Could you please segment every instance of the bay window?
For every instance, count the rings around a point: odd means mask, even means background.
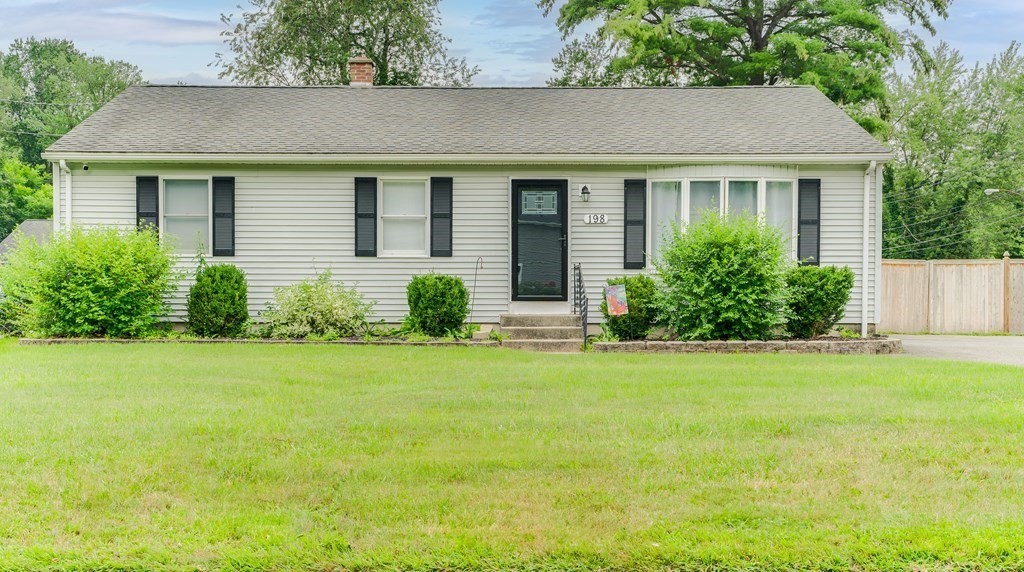
[[[699,223],[704,213],[709,211],[729,214],[733,216],[747,215],[760,217],[764,222],[777,228],[785,240],[789,242],[794,255],[796,241],[795,216],[796,202],[796,180],[736,179],[655,180],[650,182],[649,255],[652,260],[657,260],[665,246],[673,228],[680,228]]]

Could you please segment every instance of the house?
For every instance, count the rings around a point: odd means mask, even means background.
[[[24,221],[17,226],[12,233],[0,241],[0,258],[2,258],[8,251],[14,247],[18,236],[33,237],[38,243],[44,243],[50,241],[54,226],[53,221],[40,219],[30,219]]]
[[[187,261],[200,243],[212,261],[235,263],[249,275],[251,312],[262,310],[275,289],[327,270],[377,303],[376,317],[398,323],[406,312],[405,287],[411,276],[432,270],[461,276],[473,294],[475,322],[496,323],[502,314],[570,313],[574,264],[579,264],[595,312],[607,278],[651,269],[668,224],[693,222],[706,208],[757,211],[791,238],[792,258],[852,267],[857,280],[845,321],[867,329],[878,320],[882,168],[890,153],[814,87],[580,89],[530,88],[409,88],[361,86],[336,87],[215,87],[143,86],[130,88],[51,146],[43,156],[53,164],[56,226],[154,224],[164,236],[174,236]],[[172,302],[181,312],[184,290]]]

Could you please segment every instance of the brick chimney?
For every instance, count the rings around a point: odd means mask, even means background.
[[[374,85],[374,64],[370,59],[364,56],[354,56],[349,59],[349,64],[350,86],[368,87]]]

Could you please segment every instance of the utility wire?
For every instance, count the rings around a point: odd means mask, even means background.
[[[984,228],[990,225],[994,225],[1020,218],[1022,213],[1018,213],[1003,218],[989,221],[985,224],[968,229],[953,233],[935,237],[891,248],[886,251],[889,255],[905,255],[909,253],[927,249],[933,246],[923,246],[935,242],[949,239],[969,233],[980,228]]]
[[[68,107],[72,108],[81,107],[95,107],[98,103],[90,102],[46,102],[30,100],[6,99],[0,99],[0,103],[11,104],[26,105],[62,107]]]
[[[55,134],[39,132],[28,131],[12,130],[8,130],[0,129],[0,133],[8,134],[21,135],[26,135],[40,137],[56,137],[58,138],[64,136],[61,134]]]

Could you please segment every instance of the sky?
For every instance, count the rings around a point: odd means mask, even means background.
[[[218,70],[209,66],[222,47],[220,14],[240,12],[238,6],[247,0],[0,0],[0,52],[16,38],[32,36],[69,38],[88,54],[129,61],[141,67],[145,79],[153,83],[218,84]],[[553,17],[545,18],[533,0],[441,0],[442,32],[451,39],[450,54],[464,58],[481,69],[474,84],[484,86],[541,86],[552,73],[551,59],[558,53],[562,42]],[[961,52],[967,62],[986,62],[1014,41],[1024,41],[1024,0],[954,0],[949,19],[938,23],[938,35],[928,42],[946,41]]]

